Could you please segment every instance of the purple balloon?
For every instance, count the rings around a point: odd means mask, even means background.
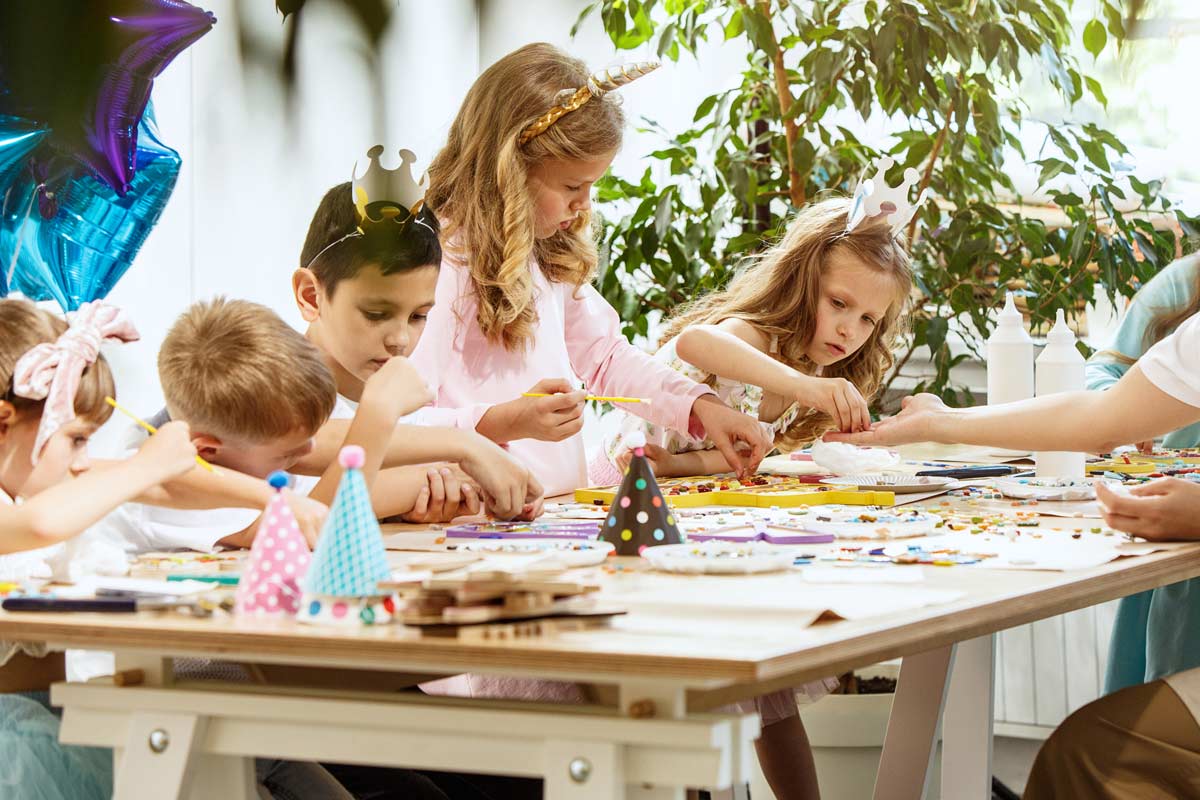
[[[53,130],[50,142],[57,151],[74,157],[122,197],[128,192],[136,170],[138,127],[151,93],[153,81],[175,57],[210,30],[216,20],[212,14],[180,0],[3,0],[0,4],[0,111],[45,123]],[[44,170],[51,174],[66,172],[59,165],[45,165]],[[40,152],[35,160],[51,160]]]

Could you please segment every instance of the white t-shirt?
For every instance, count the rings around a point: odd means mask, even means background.
[[[1200,313],[1189,318],[1172,333],[1152,346],[1136,363],[1146,377],[1159,389],[1186,404],[1200,408]]]
[[[181,549],[211,552],[215,550],[219,541],[250,526],[261,513],[261,509],[235,508],[201,509],[177,509],[134,503],[126,503],[100,521],[93,529],[101,528],[104,534],[121,537],[134,552]],[[127,457],[136,451],[147,435],[139,426],[131,425],[123,438],[127,448],[122,457]],[[292,475],[290,487],[296,494],[307,495],[319,481],[319,477]],[[151,424],[162,425],[167,421],[164,413],[151,418]]]

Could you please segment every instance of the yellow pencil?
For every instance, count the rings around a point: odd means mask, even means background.
[[[620,403],[640,403],[651,404],[651,399],[645,398],[608,396],[594,396],[588,395],[584,399],[594,401]],[[548,397],[554,395],[546,393],[523,393],[522,397]]]
[[[157,429],[133,413],[116,402],[114,398],[110,397],[104,398],[108,404],[114,408],[127,416],[152,435],[157,433]],[[195,458],[198,464],[210,472],[215,472],[213,465],[208,462],[198,455]]]

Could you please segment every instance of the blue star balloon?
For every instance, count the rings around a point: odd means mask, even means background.
[[[0,115],[0,197],[8,189],[9,183],[25,166],[27,158],[41,143],[49,132],[45,127],[23,118]]]
[[[0,293],[16,290],[35,300],[54,299],[65,310],[74,310],[84,302],[105,297],[126,270],[161,214],[177,180],[181,162],[179,154],[159,141],[149,108],[140,121],[135,173],[124,196],[87,173],[64,177],[45,175],[35,168],[24,169],[0,195]]]

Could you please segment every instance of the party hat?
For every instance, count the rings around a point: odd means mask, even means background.
[[[362,598],[382,595],[377,585],[390,577],[381,531],[370,501],[369,492],[361,472],[365,456],[362,447],[346,446],[339,452],[339,462],[345,470],[327,520],[323,528],[304,586],[306,594],[343,598]]]
[[[616,555],[638,555],[644,547],[680,543],[682,539],[673,512],[666,504],[644,451],[645,441],[639,431],[627,436],[627,443],[634,453],[622,483],[615,496],[602,529],[602,538],[616,546]]]
[[[282,492],[288,481],[285,473],[277,471],[269,475],[268,482],[276,491],[264,512],[237,589],[235,610],[237,614],[276,615],[294,615],[299,607],[301,592],[298,585],[308,569],[311,557],[308,545]]]

